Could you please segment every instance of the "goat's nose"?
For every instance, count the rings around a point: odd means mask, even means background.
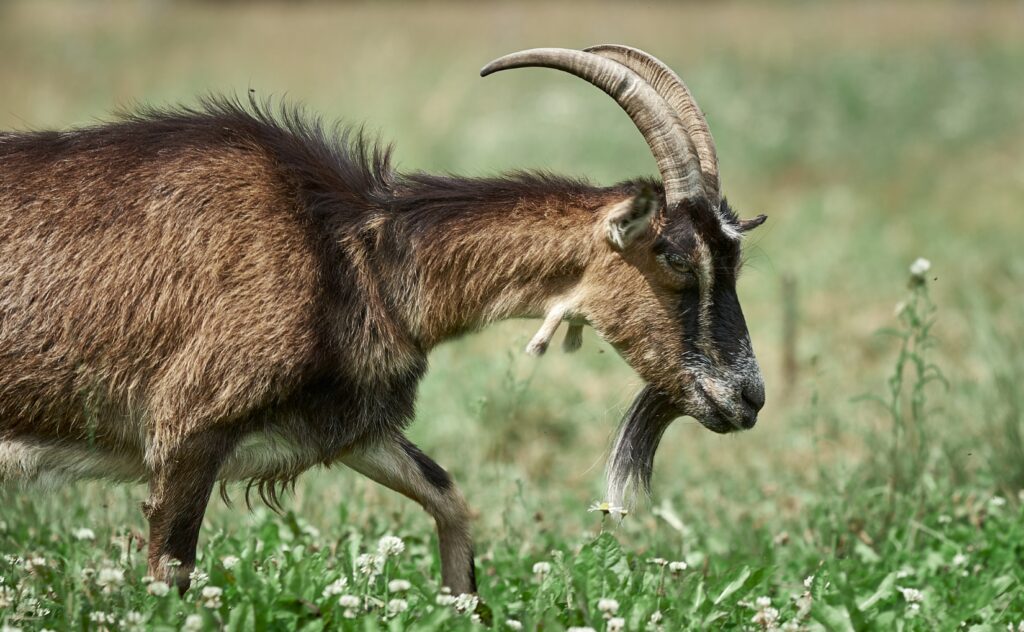
[[[765,390],[762,382],[758,381],[752,383],[748,383],[742,387],[742,397],[744,402],[752,411],[756,415],[763,407],[765,403]]]

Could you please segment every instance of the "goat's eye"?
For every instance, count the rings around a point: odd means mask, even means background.
[[[671,269],[672,271],[688,280],[695,278],[695,273],[691,264],[688,259],[679,255],[672,253],[663,253],[661,258],[665,265]]]

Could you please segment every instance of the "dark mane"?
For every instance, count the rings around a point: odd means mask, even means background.
[[[387,207],[394,175],[391,165],[391,147],[368,135],[363,128],[339,124],[325,125],[320,117],[308,114],[302,107],[259,99],[250,94],[246,101],[236,97],[210,96],[200,99],[196,106],[162,107],[140,106],[119,112],[117,119],[67,131],[36,131],[0,133],[0,161],[15,165],[53,163],[73,155],[90,155],[113,149],[124,167],[151,161],[169,153],[194,151],[198,154],[220,146],[265,152],[296,187],[306,207],[313,212],[344,209],[351,211]]]
[[[363,127],[347,126],[341,123],[325,124],[320,116],[311,115],[301,106],[281,101],[276,105],[269,99],[260,100],[251,94],[245,102],[236,97],[209,96],[201,99],[198,107],[181,107],[170,109],[146,107],[121,115],[122,124],[135,135],[166,137],[167,133],[181,136],[184,142],[208,143],[212,141],[257,145],[270,151],[279,167],[293,178],[307,206],[314,212],[340,208],[353,209],[379,208],[387,205],[395,176],[391,164],[392,146],[368,135]]]
[[[414,220],[427,215],[437,217],[438,213],[455,216],[468,212],[483,213],[505,213],[524,200],[542,200],[555,197],[566,200],[575,205],[584,205],[591,202],[595,187],[584,180],[564,177],[547,172],[517,171],[500,177],[468,178],[451,175],[439,175],[416,173],[401,176],[393,193],[390,209]]]

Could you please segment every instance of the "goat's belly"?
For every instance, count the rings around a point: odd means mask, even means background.
[[[92,445],[50,441],[40,439],[19,437],[0,440],[0,485],[11,483],[57,487],[78,479],[109,479],[119,481],[137,481],[146,479],[146,469],[141,455],[111,452]]]
[[[283,480],[292,479],[322,460],[322,455],[313,447],[273,432],[258,432],[246,436],[226,460],[220,470],[219,479],[228,481],[251,480]]]
[[[40,439],[32,437],[0,438],[0,485],[17,484],[55,488],[80,479],[103,479],[119,482],[139,482],[147,480],[148,474],[143,455],[115,452],[92,445]],[[281,480],[292,479],[311,467],[323,461],[323,455],[312,446],[305,445],[272,432],[258,432],[245,437],[226,459],[219,472],[219,479],[230,481],[259,479],[264,480]]]

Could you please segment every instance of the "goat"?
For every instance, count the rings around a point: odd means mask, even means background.
[[[741,222],[721,196],[715,148],[704,117],[681,80],[663,63],[637,49],[603,45],[588,50],[535,49],[507,55],[486,66],[480,74],[527,66],[551,67],[579,76],[612,96],[633,120],[656,158],[661,181],[643,178],[605,187],[545,173],[519,172],[499,178],[462,178],[393,171],[389,149],[353,130],[326,128],[294,108],[212,97],[189,109],[143,109],[112,122],[65,132],[0,133],[0,481],[48,483],[95,477],[148,483],[148,573],[187,591],[203,515],[217,481],[247,481],[274,507],[279,489],[313,466],[340,463],[420,503],[437,523],[443,584],[458,594],[477,590],[467,504],[446,471],[404,437],[431,348],[443,341],[513,316],[545,319],[527,350],[542,354],[562,321],[568,321],[567,349],[578,347],[582,325],[591,325],[649,383],[622,423],[609,465],[609,501],[620,504],[629,485],[646,485],[656,444],[668,422],[685,412],[718,433],[750,428],[764,402],[764,387],[735,290],[740,266],[740,235],[764,221],[763,216]]]

